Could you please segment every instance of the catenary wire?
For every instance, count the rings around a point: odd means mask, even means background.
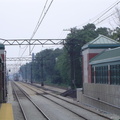
[[[35,32],[38,28],[38,26],[43,15],[45,9],[48,2],[48,0],[46,0],[46,2],[42,11],[41,15],[40,16],[37,24],[31,37],[31,40],[33,38],[35,34],[34,35]]]
[[[86,24],[89,23],[89,21],[91,21],[90,23],[94,23],[100,19],[101,18],[117,5],[120,3],[120,0],[119,1],[118,0],[112,4],[111,6],[108,7],[107,9],[100,13],[99,15],[96,15],[100,17],[95,17],[95,18],[90,19],[90,20],[84,23],[82,25],[77,25],[77,26],[75,26],[77,28],[77,27],[81,27]],[[94,21],[92,22],[92,21]],[[96,19],[95,18],[96,18]],[[94,20],[95,19],[95,20]]]
[[[39,24],[40,20],[42,17],[44,11],[47,4],[48,0],[46,0],[46,2],[44,6],[41,14],[37,24],[34,31],[35,31],[36,31],[37,27]],[[27,45],[21,56],[22,57],[27,49],[28,47],[28,45]],[[32,39],[34,36],[34,32],[33,33],[30,39]],[[29,48],[30,50],[30,46],[29,44]]]
[[[100,23],[109,18],[117,13],[118,12],[115,12],[111,14],[103,19],[97,23],[96,24],[96,25]]]
[[[50,7],[50,8],[53,2],[53,0],[50,3],[46,11],[45,11],[44,15],[43,14],[44,11],[48,2],[48,0],[46,0],[44,7],[41,14],[38,22],[34,30],[33,34],[32,34],[31,39],[34,37],[38,29],[43,21]],[[30,50],[30,44],[29,44],[29,52],[30,52],[30,55],[33,49],[33,50],[35,45],[33,46],[32,50]],[[28,45],[24,51],[21,56],[23,56],[28,47]],[[42,17],[43,16],[43,17]]]
[[[107,13],[117,5],[120,3],[120,1],[118,1],[118,2],[113,5],[113,6],[109,8],[99,17],[94,21],[92,22],[95,23],[97,21]]]
[[[34,35],[35,35],[37,31],[45,17],[52,4],[54,0],[52,0],[44,14],[44,15],[37,27],[38,28],[34,31]],[[35,46],[35,44],[30,52],[30,54],[33,50]]]

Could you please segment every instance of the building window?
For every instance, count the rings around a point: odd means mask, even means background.
[[[104,84],[108,84],[108,66],[97,66],[99,67],[95,67],[95,73],[93,67],[92,68],[92,82],[93,82],[95,78],[96,83]]]
[[[110,84],[113,84],[120,85],[120,64],[118,65],[110,65]]]
[[[92,81],[90,82],[94,83],[94,75],[95,77],[94,72],[94,67],[92,67],[92,75],[91,73]]]

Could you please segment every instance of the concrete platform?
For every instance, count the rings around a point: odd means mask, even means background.
[[[12,104],[8,103],[3,103],[1,104],[0,105],[0,120],[14,120],[12,106]]]

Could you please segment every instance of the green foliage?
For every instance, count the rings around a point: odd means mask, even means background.
[[[61,49],[57,49],[53,50],[51,49],[48,49],[44,50],[36,54],[35,59],[35,60],[28,64],[28,63],[20,68],[20,71],[24,80],[26,81],[28,81],[26,80],[31,81],[32,78],[32,81],[43,82],[41,81],[46,81],[46,80],[50,81],[54,83],[61,83],[61,78],[58,71],[55,69],[56,61],[57,57],[61,55],[59,54],[62,54],[63,50]],[[32,69],[31,67],[32,65]],[[22,71],[24,72],[21,72]]]
[[[67,52],[65,52],[66,56],[70,56],[68,58],[70,62],[69,69],[71,71],[68,73],[72,75],[69,78],[70,84],[72,88],[78,87],[82,87],[82,64],[81,49],[83,45],[92,40],[96,38],[99,34],[103,34],[104,35],[109,36],[109,29],[107,28],[98,28],[97,30],[94,24],[88,24],[85,26],[83,26],[83,29],[77,29],[75,28],[71,29],[71,33],[69,34],[68,34],[65,46],[64,46],[67,50]],[[65,62],[66,61],[65,59],[61,62]]]
[[[119,43],[120,41],[120,28],[118,27],[113,31],[112,32],[112,38],[118,41]]]
[[[69,59],[67,55],[66,53],[65,55],[65,51],[64,49],[64,53],[58,57],[56,66],[55,67],[55,68],[59,73],[61,77],[61,83],[63,83],[69,85],[70,77],[70,70]]]
[[[28,63],[20,68],[20,71],[22,75],[25,80],[27,79],[39,82],[44,81],[48,82],[47,83],[59,84],[64,84],[72,87],[73,88],[78,87],[82,87],[82,57],[81,53],[82,51],[81,49],[83,45],[92,40],[96,38],[100,34],[113,38],[117,39],[119,38],[120,40],[120,29],[118,28],[116,28],[116,30],[114,32],[109,29],[104,27],[96,28],[97,27],[93,24],[87,24],[85,27],[84,25],[82,29],[77,29],[75,28],[71,29],[71,33],[68,34],[66,40],[65,44],[63,48],[64,49],[54,49],[56,50],[51,49],[47,49],[40,52],[36,54],[35,59],[35,60],[30,63]],[[32,78],[31,79],[30,74],[32,74]],[[31,68],[30,66],[32,66],[32,70]]]

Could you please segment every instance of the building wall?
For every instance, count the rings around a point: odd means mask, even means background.
[[[3,63],[4,60],[4,53],[5,51],[4,50],[0,50],[0,58]]]
[[[88,72],[87,68],[88,64],[87,56],[88,52],[86,49],[85,52],[84,50],[82,56],[83,54],[83,82],[86,83],[87,83],[88,79]]]
[[[90,48],[86,49],[83,51],[82,50],[83,62],[83,83],[91,83],[91,74],[90,69],[89,60],[96,56],[96,55],[104,50],[105,49],[88,49]]]
[[[115,61],[115,60],[107,63],[95,64],[90,66],[90,68],[89,72],[93,73],[92,74],[91,76],[92,80],[91,79],[92,83],[108,84],[120,85],[120,60]]]
[[[2,90],[3,86],[2,88],[2,66],[0,62],[0,102],[2,102],[3,97]]]
[[[77,101],[79,101],[81,103],[90,105],[96,107],[105,111],[106,111],[120,115],[120,86],[118,85],[114,85],[100,84],[84,83],[83,87],[84,88],[82,93],[81,91],[80,93],[80,90],[77,91]]]
[[[4,50],[0,50],[0,104],[2,102],[6,102],[7,98],[6,100],[7,94],[7,90],[6,81],[5,76],[6,78],[5,71],[6,73],[5,66],[5,51]]]

